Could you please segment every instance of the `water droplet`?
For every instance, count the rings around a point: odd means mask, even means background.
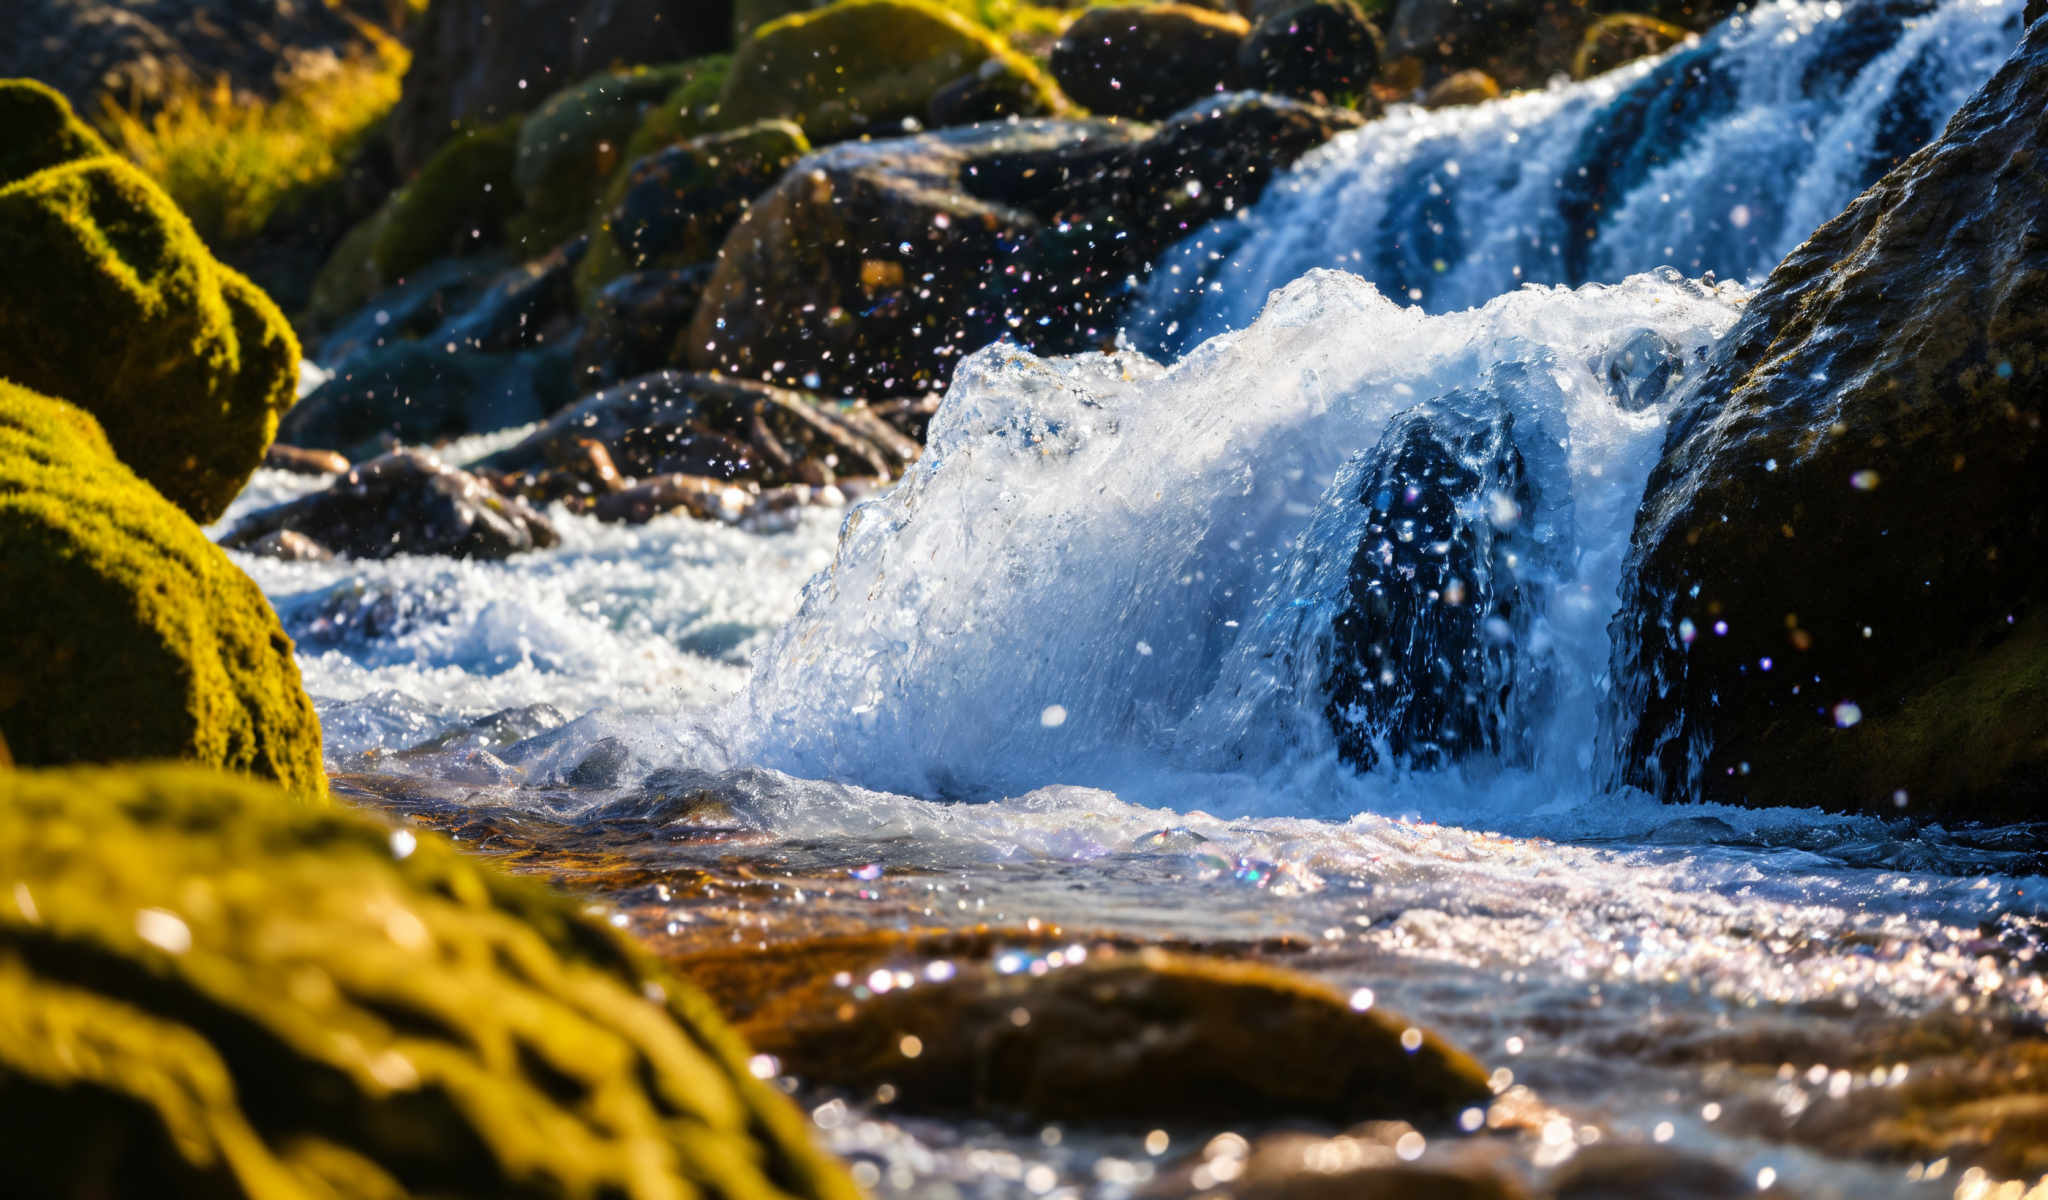
[[[1843,701],[1835,706],[1833,710],[1833,717],[1837,727],[1844,729],[1854,726],[1862,721],[1862,714],[1859,706],[1851,701]]]
[[[1875,489],[1880,481],[1880,475],[1876,470],[1866,468],[1853,473],[1850,478],[1850,483],[1853,488],[1860,491],[1869,491]]]
[[[1068,712],[1062,705],[1054,704],[1044,708],[1041,713],[1041,725],[1046,728],[1057,728],[1064,725],[1068,717]]]

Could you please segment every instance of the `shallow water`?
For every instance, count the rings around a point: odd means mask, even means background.
[[[670,955],[874,930],[990,930],[1003,970],[1051,970],[1048,948],[1164,943],[1283,962],[1433,1026],[1474,1052],[1533,1119],[1486,1135],[1429,1129],[1424,1163],[1489,1143],[1511,1172],[1531,1176],[1600,1141],[1670,1145],[1812,1196],[1998,1195],[1937,1155],[1865,1161],[1843,1130],[1880,1125],[1922,1081],[1955,1067],[1939,1046],[1989,1068],[2048,1019],[2048,828],[1946,828],[1916,819],[1661,805],[1607,787],[1608,626],[1633,513],[1688,371],[1732,322],[1748,293],[1626,260],[1674,230],[1623,204],[1580,276],[1613,284],[1517,289],[1535,261],[1474,248],[1420,296],[1315,267],[1271,238],[1283,222],[1326,211],[1379,229],[1394,166],[1446,162],[1508,129],[1535,146],[1577,146],[1598,113],[1677,62],[1740,76],[1733,123],[1688,127],[1724,149],[1769,114],[1804,113],[1803,150],[1766,138],[1753,159],[1798,183],[1739,239],[1705,235],[1685,269],[1752,275],[1850,195],[1897,84],[1919,77],[1918,112],[1948,111],[1995,65],[2010,6],[1957,0],[1854,44],[1860,8],[1777,5],[1660,63],[1466,113],[1396,115],[1317,156],[1242,223],[1176,332],[1233,329],[1166,365],[1133,352],[1047,362],[997,346],[968,361],[933,424],[929,451],[900,486],[849,509],[803,509],[772,530],[666,518],[627,528],[556,511],[563,545],[508,561],[287,564],[242,557],[296,639],[341,791],[609,902],[615,918]],[[1542,602],[1511,636],[1535,700],[1512,712],[1514,751],[1432,771],[1358,773],[1339,761],[1320,678],[1362,516],[1346,489],[1389,424],[1423,405],[1460,417],[1511,416],[1536,499],[1487,518],[1523,539]],[[1128,1195],[1217,1129],[1046,1130],[904,1117],[884,1100],[792,1083],[825,1137],[879,1190],[919,1195]],[[1864,47],[1833,117],[1785,86]],[[227,520],[312,486],[266,471]],[[1696,190],[1720,160],[1709,154],[1664,169]],[[465,461],[519,436],[515,430],[446,448]],[[1838,156],[1815,130],[1862,130]]]

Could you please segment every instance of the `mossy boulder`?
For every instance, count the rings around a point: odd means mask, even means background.
[[[1572,62],[1571,73],[1574,80],[1583,80],[1645,57],[1661,53],[1690,36],[1686,29],[1651,16],[1637,13],[1614,13],[1601,18],[1588,27]]]
[[[1049,108],[1057,107],[1057,92],[1036,66],[970,19],[927,0],[842,0],[828,7],[772,20],[739,46],[721,98],[722,118],[734,125],[779,118],[798,123],[814,143],[834,141],[907,118],[923,119],[937,91],[993,59],[1002,59],[1021,77],[1035,81]]]
[[[103,140],[76,116],[68,103],[57,92],[31,79],[0,80],[0,128],[7,132],[0,144],[0,183],[15,182],[44,169],[80,159],[111,153]]]
[[[2048,289],[2048,136],[2040,101],[2048,92],[2048,20],[2037,20],[2014,56],[1953,118],[1941,136],[1893,170],[1783,261],[1688,387],[1639,511],[1615,629],[1616,722],[1623,780],[1672,799],[1820,806],[1949,819],[2036,820],[2048,795]]]
[[[733,62],[730,55],[712,55],[692,60],[677,67],[681,80],[666,96],[651,108],[627,142],[622,162],[630,163],[666,147],[726,128],[720,99]]]
[[[279,418],[294,400],[299,346],[280,312],[253,283],[217,262],[170,199],[134,167],[105,155],[61,161],[62,154],[99,149],[53,92],[31,86],[0,84],[0,105],[27,135],[16,139],[10,126],[8,164],[23,173],[0,178],[0,377],[79,404],[96,415],[123,461],[194,518],[217,518],[259,464]]]
[[[516,231],[535,247],[552,245],[585,228],[603,198],[607,181],[626,163],[626,145],[654,107],[686,81],[686,67],[642,68],[602,73],[557,93],[523,121],[517,139],[514,179],[525,209],[516,223]]]
[[[1236,77],[1238,59],[1251,28],[1243,17],[1185,4],[1090,8],[1075,19],[1052,49],[1051,72],[1066,95],[1099,114],[1163,119],[1207,96],[1230,89]]]
[[[730,132],[699,137],[634,164],[607,224],[611,239],[631,270],[684,266],[714,259],[724,238],[754,198],[772,186],[783,172],[811,149],[801,129],[789,121],[762,121]]]
[[[1276,94],[1331,103],[1369,99],[1382,56],[1381,35],[1352,0],[1311,0],[1282,7],[1263,18],[1241,45],[1238,57],[1238,82],[1245,87]]]
[[[7,1176],[22,1195],[118,1197],[559,1197],[674,1198],[854,1197],[850,1179],[809,1141],[802,1116],[748,1070],[748,1052],[703,998],[565,897],[462,856],[445,842],[341,810],[300,811],[274,789],[187,767],[0,773],[0,873],[13,889],[0,908],[0,1112],[15,1146]]]
[[[813,997],[757,1015],[750,1024],[761,1047],[799,1078],[866,1090],[888,1083],[906,1108],[1051,1120],[1144,1121],[1299,1117],[1343,1122],[1384,1118],[1438,1122],[1492,1098],[1485,1071],[1474,1059],[1405,1019],[1377,1008],[1358,1009],[1321,983],[1275,967],[1147,950],[1135,954],[1089,953],[1084,961],[1006,974],[982,964],[958,968],[949,976],[884,972],[892,981],[881,991],[862,983],[838,1005],[816,1005]]]
[[[483,128],[466,130],[449,140],[389,202],[380,224],[373,255],[380,279],[388,285],[441,257],[482,251],[499,245],[509,221],[520,211],[521,201],[516,181],[520,128],[518,119]]]
[[[162,758],[185,759],[278,781],[300,797],[324,795],[320,729],[293,658],[293,647],[260,590],[179,510],[123,464],[91,415],[76,407],[0,381],[0,607],[0,733],[19,764],[42,765]]]

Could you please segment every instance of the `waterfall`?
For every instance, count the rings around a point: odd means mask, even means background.
[[[1609,282],[1664,266],[1688,276],[1754,281],[1893,164],[1925,143],[2010,53],[2018,38],[2020,5],[2012,0],[1829,0],[1763,6],[1728,20],[1691,44],[1590,80],[1470,108],[1428,112],[1406,105],[1306,158],[1256,204],[1191,236],[1161,261],[1140,301],[1131,336],[1140,348],[1169,355],[1250,321],[1269,293],[1314,268],[1336,268],[1364,276],[1389,296],[1436,314],[1468,308],[1522,285]]]

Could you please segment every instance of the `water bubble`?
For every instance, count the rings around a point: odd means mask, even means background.
[[[1678,631],[1681,643],[1688,646],[1697,638],[1697,627],[1688,617],[1679,622]]]
[[[1056,704],[1044,707],[1040,716],[1041,725],[1046,728],[1057,728],[1065,724],[1068,717],[1068,712],[1063,706]]]
[[[1844,701],[1835,705],[1832,711],[1835,723],[1838,728],[1847,729],[1859,723],[1862,719],[1862,714],[1859,706],[1851,701]]]
[[[1738,229],[1748,227],[1752,218],[1752,213],[1747,205],[1738,204],[1731,209],[1729,215],[1730,222]]]

